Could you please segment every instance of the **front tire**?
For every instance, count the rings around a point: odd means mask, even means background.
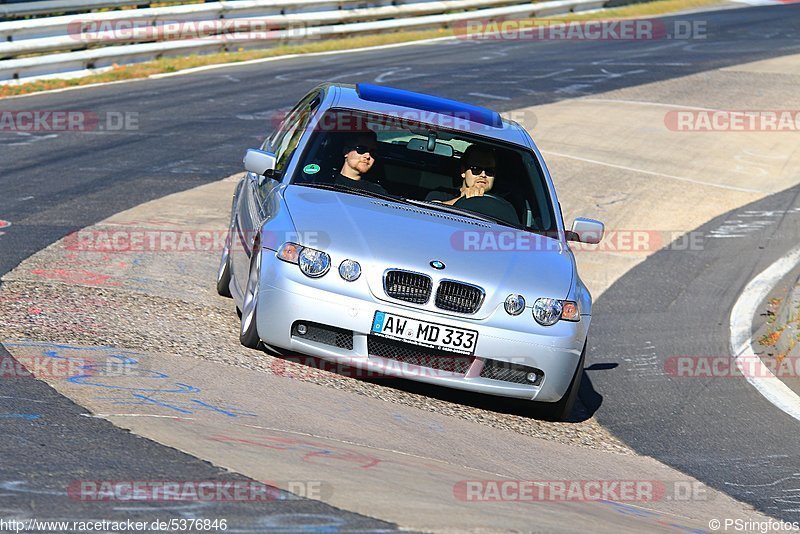
[[[587,342],[585,343],[569,387],[560,401],[553,403],[546,403],[545,408],[548,419],[555,421],[566,421],[571,416],[575,403],[577,399],[582,379],[586,352]]]
[[[254,247],[253,254],[250,264],[248,279],[245,291],[241,317],[240,340],[241,344],[249,348],[258,349],[261,341],[257,330],[257,309],[261,254],[259,244],[258,248]]]

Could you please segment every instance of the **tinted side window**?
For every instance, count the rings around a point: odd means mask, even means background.
[[[286,114],[276,130],[272,135],[268,137],[264,144],[266,149],[272,149],[273,151],[279,139],[283,137],[296,119],[298,110],[306,106],[309,100],[313,95],[307,95]]]
[[[554,213],[551,206],[549,192],[547,189],[546,184],[537,164],[535,156],[533,154],[526,152],[523,157],[526,166],[531,177],[531,184],[533,188],[533,198],[537,204],[529,206],[533,211],[534,221],[534,226],[541,230],[553,232],[557,229]]]
[[[300,103],[290,115],[285,122],[285,130],[279,134],[274,141],[273,148],[277,160],[276,165],[276,177],[283,173],[286,168],[297,145],[308,124],[320,103],[320,99],[319,94],[315,93],[310,95]]]

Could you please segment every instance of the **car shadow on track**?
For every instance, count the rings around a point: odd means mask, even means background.
[[[585,419],[591,418],[601,406],[603,401],[603,397],[594,387],[590,378],[589,372],[602,371],[611,370],[619,366],[617,363],[596,363],[584,368],[581,386],[579,392],[579,402],[573,412],[573,418],[579,410],[583,410]]]
[[[407,393],[419,395],[455,404],[493,412],[541,420],[549,420],[546,405],[525,400],[485,395],[383,375],[373,372],[367,372],[341,364],[332,363],[312,356],[289,354],[278,354],[263,347],[269,355],[316,370],[323,370],[340,376],[344,379],[357,380],[382,386]],[[584,369],[578,401],[570,417],[564,424],[583,422],[592,417],[602,403],[602,395],[596,392],[586,371],[592,371],[613,369],[617,364],[595,364]]]

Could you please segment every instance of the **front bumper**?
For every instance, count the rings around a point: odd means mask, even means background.
[[[559,401],[568,388],[580,358],[590,317],[585,316],[577,323],[562,321],[540,333],[521,332],[492,326],[494,314],[483,320],[468,319],[418,309],[411,305],[400,305],[374,300],[361,279],[352,284],[363,283],[368,299],[354,297],[354,285],[347,286],[350,296],[315,286],[318,281],[306,278],[295,266],[278,260],[271,252],[264,250],[257,307],[257,328],[262,341],[275,349],[309,355],[372,373],[395,376],[432,384],[485,394],[549,402]],[[475,330],[479,332],[474,359],[465,372],[422,367],[369,353],[368,338],[376,339],[370,332],[376,310],[406,316],[443,325]],[[544,376],[533,384],[509,382],[480,376],[488,359],[522,365],[540,370]],[[293,328],[300,321],[352,331],[352,350],[303,338]],[[334,277],[344,284],[333,269],[325,277]],[[506,314],[501,308],[494,313]]]

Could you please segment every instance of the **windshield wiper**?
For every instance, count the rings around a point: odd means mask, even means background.
[[[432,209],[472,218],[488,222],[498,222],[504,224],[508,224],[508,223],[499,219],[487,215],[456,207],[446,204],[437,202],[411,199],[405,199],[410,203]]]
[[[475,212],[443,203],[428,201],[424,201],[409,199],[405,199],[410,203],[417,205],[421,205],[427,208],[436,209],[450,213],[470,217],[487,222],[492,222],[517,229],[535,233],[542,235],[547,236],[546,232],[532,227],[512,223],[496,217],[482,213]]]

